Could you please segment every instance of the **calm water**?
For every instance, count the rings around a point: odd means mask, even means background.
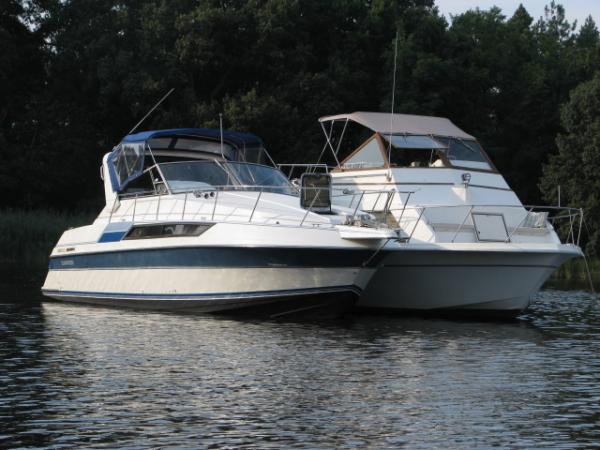
[[[0,447],[97,448],[111,447],[236,448],[429,448],[433,447],[474,448],[502,447],[511,448],[600,448],[600,301],[583,292],[545,291],[539,295],[529,313],[516,322],[467,322],[412,318],[356,317],[321,323],[266,322],[218,317],[137,312],[50,303],[28,305],[0,304]],[[32,298],[25,290],[5,291],[4,301]]]

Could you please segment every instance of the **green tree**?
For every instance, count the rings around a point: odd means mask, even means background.
[[[523,202],[539,202],[537,182],[546,158],[557,151],[554,138],[560,129],[559,106],[567,100],[569,90],[593,76],[600,63],[599,31],[590,17],[578,31],[566,21],[563,7],[552,1],[544,18],[535,23],[522,5],[509,17],[496,7],[484,12],[478,9],[453,17],[450,26],[431,0],[167,0],[7,0],[0,14],[0,124],[0,144],[6,156],[0,170],[4,205],[80,207],[102,198],[102,189],[95,176],[100,160],[167,90],[174,86],[175,92],[141,127],[217,126],[220,112],[227,128],[259,133],[278,162],[314,161],[324,142],[316,120],[321,115],[354,110],[390,110],[394,38],[399,33],[395,112],[444,115],[480,139]],[[37,188],[24,190],[23,185]]]
[[[560,129],[559,106],[567,100],[569,91],[582,81],[590,78],[598,66],[598,34],[593,20],[588,19],[579,32],[566,20],[564,8],[553,2],[546,8],[546,15],[536,23],[521,4],[508,19],[498,7],[487,10],[474,9],[453,17],[450,27],[434,13],[422,14],[421,20],[412,20],[413,28],[407,26],[399,19],[398,74],[395,111],[448,117],[459,126],[478,137],[490,154],[496,165],[523,202],[536,205],[541,199],[537,183],[541,175],[541,169],[548,156],[556,151],[555,138]],[[391,75],[383,85],[381,108],[389,111]],[[385,69],[392,74],[393,46],[388,46]]]
[[[540,187],[547,201],[554,204],[558,201],[558,185],[561,190],[561,202],[563,206],[583,207],[589,231],[587,250],[595,254],[600,254],[600,176],[598,176],[598,161],[600,161],[600,72],[592,80],[582,83],[571,92],[569,101],[561,108],[561,120],[564,131],[556,137],[558,153],[551,156],[549,162],[544,167]]]
[[[28,182],[33,181],[28,170],[26,154],[36,145],[36,137],[41,126],[38,111],[38,98],[43,88],[44,78],[44,56],[42,50],[42,41],[39,34],[29,29],[24,22],[25,11],[20,2],[15,0],[4,1],[0,14],[0,87],[0,149],[2,160],[0,167],[0,178],[3,195],[0,206],[12,202],[20,202],[28,196]]]

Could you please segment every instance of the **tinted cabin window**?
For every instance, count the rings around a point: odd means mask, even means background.
[[[174,237],[198,236],[204,232],[212,226],[211,224],[160,224],[156,225],[141,225],[135,226],[129,231],[124,239],[144,239],[151,238]]]
[[[133,180],[129,183],[123,193],[129,194],[154,193],[154,186],[152,182],[152,172],[147,172],[147,173]]]
[[[448,161],[454,166],[469,168],[488,170],[493,170],[485,157],[481,148],[477,142],[473,140],[450,138],[446,138],[438,137],[437,139],[448,147],[446,154]]]

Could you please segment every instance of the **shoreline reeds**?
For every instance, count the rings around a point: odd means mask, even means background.
[[[95,214],[83,213],[60,212],[47,210],[0,210],[0,265],[5,266],[18,265],[36,268],[46,268],[50,252],[62,234],[66,229],[92,223]]]

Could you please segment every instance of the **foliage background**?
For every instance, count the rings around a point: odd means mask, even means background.
[[[1,208],[92,210],[102,204],[102,188],[96,177],[101,159],[171,86],[177,90],[143,128],[216,126],[221,111],[227,128],[259,134],[278,162],[315,161],[323,143],[316,119],[322,115],[359,110],[390,110],[394,37],[399,31],[396,112],[445,116],[478,138],[524,203],[556,202],[556,184],[563,186],[562,205],[585,206],[590,230],[600,229],[598,157],[600,141],[599,32],[591,17],[578,26],[566,21],[563,6],[550,2],[545,17],[535,22],[522,5],[510,18],[497,8],[487,11],[473,10],[447,20],[437,11],[433,0],[12,0],[3,0],[0,12],[0,168]],[[600,251],[600,236],[594,232],[588,249]]]

